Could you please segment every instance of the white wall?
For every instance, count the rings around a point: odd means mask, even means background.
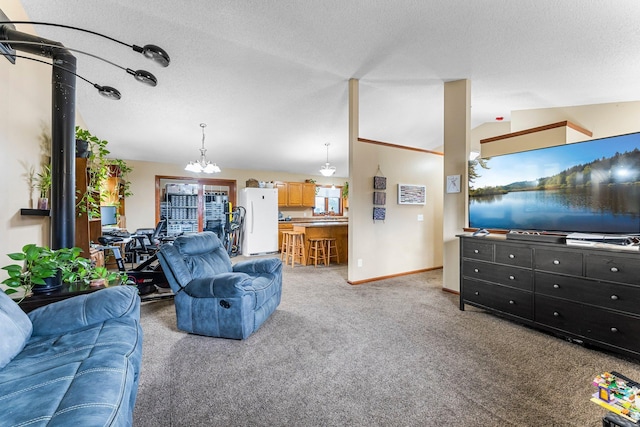
[[[443,156],[393,147],[362,142],[357,142],[353,148],[354,160],[351,164],[350,205],[350,223],[349,282],[355,282],[442,266],[442,238]],[[373,208],[373,179],[379,166],[387,180],[386,199],[386,220],[374,222],[372,218]],[[397,200],[397,183],[426,185],[427,200],[425,205],[398,205]],[[423,221],[418,221],[418,215],[423,215]],[[358,267],[358,260],[362,260],[362,267]]]

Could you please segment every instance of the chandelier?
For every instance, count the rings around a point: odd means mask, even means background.
[[[321,167],[319,171],[322,175],[326,177],[331,176],[335,173],[336,169],[336,167],[334,166],[330,166],[329,159],[328,151],[330,143],[325,143],[327,154],[326,161],[325,165]]]
[[[188,172],[203,173],[220,173],[221,171],[220,167],[216,163],[212,163],[206,159],[206,149],[204,144],[205,142],[205,134],[204,130],[206,126],[205,122],[200,124],[200,126],[202,129],[202,146],[200,150],[201,155],[199,160],[195,161],[189,162],[185,168]]]

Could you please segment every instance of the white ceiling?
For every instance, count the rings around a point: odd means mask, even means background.
[[[472,81],[472,127],[504,115],[507,121],[512,110],[640,100],[640,0],[539,0],[526,2],[502,0],[151,0],[21,0],[31,19],[84,27],[136,45],[159,44],[171,55],[171,66],[163,69],[122,46],[88,34],[42,26],[36,28],[40,35],[101,56],[126,67],[151,71],[160,81],[155,89],[141,84],[120,70],[87,56],[78,55],[78,73],[96,83],[114,86],[123,93],[121,101],[111,101],[99,96],[91,86],[78,80],[77,107],[92,132],[108,142],[114,157],[183,164],[198,157],[201,140],[200,122],[206,123],[208,158],[224,168],[257,169],[316,175],[326,156],[325,142],[329,142],[329,161],[337,167],[337,176],[348,176],[348,79],[360,79],[360,137],[433,150],[443,143],[443,82],[467,78]]]

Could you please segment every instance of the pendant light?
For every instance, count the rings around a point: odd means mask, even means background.
[[[212,163],[206,159],[206,149],[204,144],[205,142],[205,134],[204,130],[206,126],[205,122],[200,124],[200,126],[202,129],[202,146],[200,150],[201,154],[200,159],[196,161],[189,162],[185,168],[188,172],[202,173],[202,172],[210,174],[213,173],[220,173],[221,171],[220,167],[216,163]]]
[[[329,159],[328,151],[330,143],[325,143],[327,154],[326,161],[325,165],[321,167],[319,171],[323,176],[327,177],[331,176],[335,173],[336,169],[336,167],[334,166],[330,166]]]

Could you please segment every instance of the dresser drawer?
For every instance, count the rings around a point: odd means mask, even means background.
[[[468,258],[487,261],[493,261],[494,251],[494,244],[487,242],[481,242],[473,240],[467,239],[462,239],[463,244],[462,255],[464,258]]]
[[[536,294],[535,301],[535,322],[578,335],[586,339],[595,341],[638,353],[640,349],[640,341],[638,337],[640,333],[640,318],[619,313],[552,298]]]
[[[554,297],[567,299],[630,313],[636,314],[640,314],[640,287],[610,283],[565,276],[555,275],[549,273],[535,272],[535,290],[536,294],[542,294]]]
[[[527,247],[521,247],[509,245],[503,245],[497,244],[495,247],[495,262],[505,264],[522,267],[531,268],[532,264],[532,250]]]
[[[535,267],[537,270],[541,270],[566,274],[578,275],[582,275],[583,265],[583,256],[581,252],[560,251],[543,248],[536,248],[535,253]]]
[[[587,254],[585,262],[586,266],[586,275],[591,278],[595,278],[610,281],[627,283],[640,285],[640,255],[636,259],[623,257]]]
[[[533,293],[503,286],[467,279],[463,279],[462,297],[464,302],[474,303],[487,308],[529,320],[533,320]]]
[[[529,291],[533,291],[533,276],[531,270],[517,267],[513,267],[477,261],[467,260],[463,260],[463,276],[479,280],[484,280]]]

